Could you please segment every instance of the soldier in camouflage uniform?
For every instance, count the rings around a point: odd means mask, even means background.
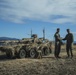
[[[56,58],[62,58],[58,55],[60,54],[61,44],[60,34],[59,33],[60,29],[58,27],[57,30],[54,36],[55,38],[55,52],[54,53]]]
[[[73,57],[72,48],[73,39],[73,35],[74,34],[70,33],[70,29],[67,29],[67,33],[68,33],[63,40],[66,40],[66,49],[68,57],[70,56],[69,51],[71,54],[71,59]]]
[[[35,43],[39,42],[38,41],[37,35],[35,34],[32,35],[33,39],[32,42]]]

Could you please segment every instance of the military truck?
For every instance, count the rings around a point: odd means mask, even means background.
[[[7,56],[7,57],[12,58],[23,58],[27,57],[36,58],[38,57],[39,52],[41,52],[42,56],[47,55],[48,55],[52,52],[51,49],[52,51],[51,47],[52,43],[47,39],[43,40],[43,38],[37,38],[37,36],[38,35],[34,34],[33,33],[32,38],[23,38],[23,39],[16,42],[14,42],[13,46],[11,43],[11,46],[9,41],[8,43],[10,44],[7,46],[2,46],[0,47],[0,51],[5,51]]]

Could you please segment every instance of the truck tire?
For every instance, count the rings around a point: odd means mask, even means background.
[[[21,58],[25,58],[27,55],[25,50],[23,49],[21,49],[18,54],[18,57]]]
[[[38,54],[36,50],[33,48],[29,51],[31,52],[29,53],[31,58],[37,58]]]
[[[9,58],[13,58],[14,56],[14,51],[10,49],[6,51],[6,56]]]

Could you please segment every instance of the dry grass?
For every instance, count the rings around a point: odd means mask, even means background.
[[[7,59],[4,53],[2,54],[1,52],[0,59],[0,75],[76,75],[76,46],[73,46],[74,51],[73,49],[74,56],[75,57],[71,59],[71,58],[66,59],[65,56],[66,58],[65,46],[62,46],[62,50],[60,56],[63,58],[59,59],[54,58],[54,57],[53,53],[46,57],[44,57],[41,59],[33,59],[29,58],[21,59]]]

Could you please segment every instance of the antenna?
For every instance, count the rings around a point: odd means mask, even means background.
[[[45,27],[43,30],[43,40],[45,40]]]
[[[29,37],[32,38],[32,30],[31,28],[30,34],[27,34],[31,36]]]
[[[32,37],[32,28],[31,30],[31,39]]]

